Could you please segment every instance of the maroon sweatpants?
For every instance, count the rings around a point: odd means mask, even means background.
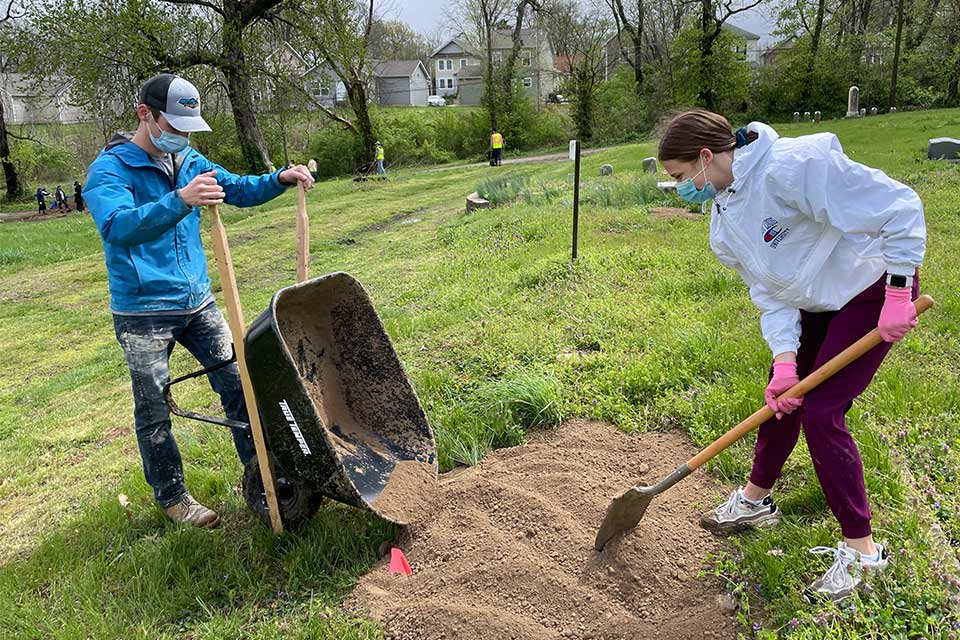
[[[783,465],[795,446],[802,426],[817,476],[832,512],[839,522],[844,537],[861,538],[871,534],[870,513],[859,451],[847,428],[845,416],[853,401],[867,388],[892,344],[883,342],[840,371],[804,397],[802,407],[779,420],[773,418],[760,426],[750,481],[759,487],[771,489],[780,475]],[[801,338],[797,360],[799,377],[803,378],[877,326],[885,292],[885,276],[855,297],[838,311],[815,313],[801,311]],[[919,294],[919,278],[916,274],[912,294],[914,300]]]

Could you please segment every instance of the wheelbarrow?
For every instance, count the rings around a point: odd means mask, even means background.
[[[392,522],[406,524],[408,515],[401,492],[418,484],[410,482],[411,475],[426,483],[437,482],[437,461],[435,439],[418,399],[365,289],[350,274],[338,272],[282,288],[273,297],[269,306],[246,330],[243,351],[274,476],[279,511],[285,527],[295,529],[308,521],[326,498],[372,512]],[[242,487],[246,503],[269,525],[270,516],[257,459],[244,468]],[[172,386],[232,363],[235,358],[173,380],[163,390],[171,412],[182,417],[247,430],[248,424],[180,409],[172,398]]]

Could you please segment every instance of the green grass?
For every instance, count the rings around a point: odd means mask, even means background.
[[[680,428],[702,447],[759,406],[769,357],[744,285],[709,254],[707,221],[661,220],[647,214],[657,195],[642,185],[641,158],[653,154],[653,143],[619,148],[583,159],[584,199],[580,213],[580,260],[569,265],[571,162],[509,167],[509,175],[525,176],[528,192],[547,184],[560,195],[464,215],[464,197],[492,172],[486,166],[431,173],[392,172],[389,183],[324,182],[310,195],[312,274],[348,270],[368,288],[437,434],[442,467],[475,463],[489,448],[519,443],[527,429],[581,415],[606,420],[627,431]],[[106,276],[95,230],[86,217],[38,224],[0,225],[0,559],[0,626],[7,638],[380,638],[378,626],[336,608],[394,530],[356,511],[328,504],[304,531],[276,539],[248,512],[236,490],[240,472],[229,437],[220,426],[174,421],[191,491],[223,512],[225,525],[212,534],[173,527],[152,505],[133,438],[129,380],[107,307]],[[960,469],[959,300],[953,275],[960,271],[960,242],[955,231],[960,206],[960,166],[923,160],[926,141],[960,127],[960,111],[950,110],[825,123],[819,128],[837,131],[847,153],[917,188],[926,203],[930,241],[922,281],[939,305],[890,356],[875,381],[850,412],[850,426],[862,449],[877,534],[898,553],[895,567],[844,608],[808,606],[799,599],[799,589],[825,567],[806,550],[839,537],[802,444],[788,463],[778,494],[786,515],[783,528],[737,537],[730,551],[704,568],[723,577],[743,601],[742,621],[762,624],[764,634],[808,638],[947,638],[957,617],[955,564],[940,560],[930,525],[937,522],[948,540],[960,540],[958,476]],[[224,212],[247,318],[266,307],[272,294],[296,277],[294,195],[288,193],[267,206]],[[745,478],[753,442],[739,443],[709,466],[723,490]],[[215,396],[198,381],[177,398],[184,406],[210,408]],[[176,375],[196,368],[180,348],[170,364]],[[814,132],[814,125],[781,125],[785,136]],[[606,161],[615,165],[615,181],[603,182],[597,172]],[[130,496],[130,507],[119,506],[119,493]]]

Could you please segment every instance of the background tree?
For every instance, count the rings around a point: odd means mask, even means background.
[[[353,117],[352,121],[332,108],[314,102],[314,105],[331,119],[339,123],[360,138],[364,161],[373,161],[375,134],[369,111],[369,88],[374,79],[371,61],[371,34],[375,23],[374,0],[306,0],[289,7],[284,15],[284,22],[295,27],[298,37],[309,57],[328,66],[344,85]]]
[[[566,81],[573,108],[573,117],[579,139],[589,141],[593,136],[596,91],[604,77],[605,65],[605,45],[611,34],[611,23],[598,7],[584,9],[576,0],[556,0],[544,13],[544,19],[554,51],[569,63],[569,75]]]
[[[19,199],[24,195],[24,188],[12,159],[10,140],[14,135],[8,131],[3,101],[0,95],[0,164],[3,172],[5,184],[5,199],[12,201]],[[22,17],[21,8],[17,0],[8,0],[0,5],[0,62],[0,76],[6,73],[11,66],[15,64],[16,60],[10,53],[15,51],[16,39],[13,23],[18,17]]]

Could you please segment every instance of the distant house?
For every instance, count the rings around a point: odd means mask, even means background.
[[[486,52],[473,49],[466,44],[464,38],[460,36],[445,43],[430,56],[430,64],[436,80],[435,90],[439,95],[456,96],[462,105],[478,105],[483,92],[483,69],[486,62]],[[521,48],[514,71],[524,91],[534,104],[542,105],[557,88],[558,74],[554,64],[554,53],[545,32],[538,28],[527,28],[520,31]],[[491,50],[493,66],[502,65],[513,49],[512,29],[498,29],[493,33]]]
[[[434,90],[436,94],[444,96],[456,96],[459,84],[458,72],[466,67],[480,65],[480,59],[475,53],[471,51],[461,38],[455,38],[446,42],[429,56],[429,62],[435,82]]]
[[[22,124],[77,123],[86,119],[83,109],[71,104],[70,91],[73,81],[60,78],[52,78],[44,83],[41,87],[37,87],[27,76],[16,73],[0,73],[0,99],[3,103],[4,117],[7,124]]]
[[[400,60],[398,61],[378,61],[373,64],[373,92],[378,103],[382,106],[427,106],[427,98],[430,93],[431,78],[421,60]]]
[[[332,107],[343,104],[347,101],[347,94],[345,85],[327,63],[322,62],[304,71],[302,80],[305,91],[318,103],[326,107]]]
[[[619,67],[629,64],[628,58],[624,56],[624,51],[628,52],[629,57],[633,55],[633,42],[629,34],[622,29],[611,37],[605,45],[605,80],[613,75]],[[722,25],[722,29],[736,36],[739,41],[736,50],[739,57],[754,68],[764,64],[760,44],[761,36],[726,22]]]

